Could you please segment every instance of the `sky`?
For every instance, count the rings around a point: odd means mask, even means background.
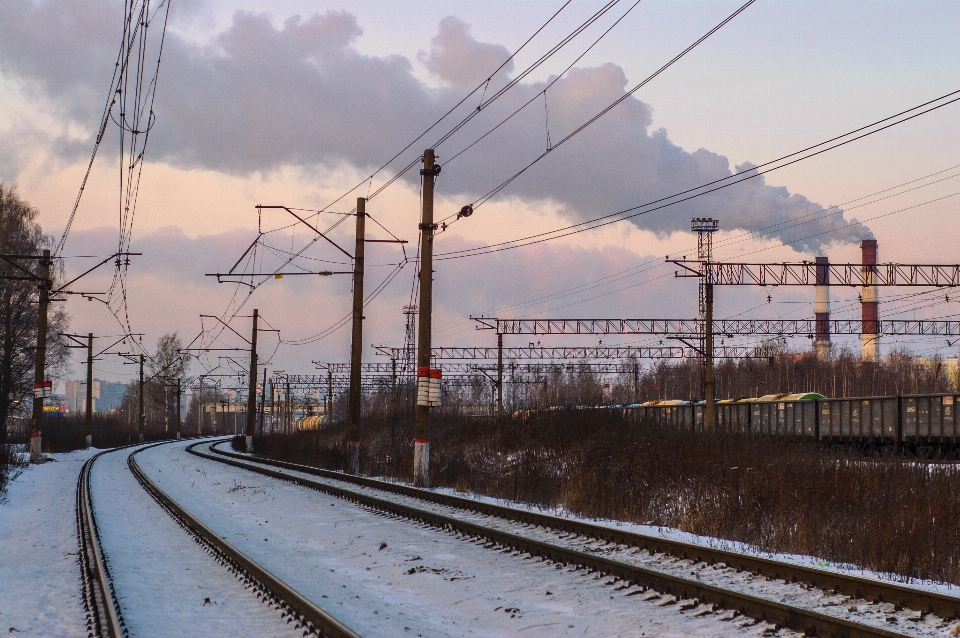
[[[208,347],[242,347],[242,340],[199,315],[219,315],[244,334],[253,308],[277,331],[260,336],[269,369],[310,374],[316,361],[347,361],[350,326],[327,334],[350,309],[349,276],[272,278],[252,292],[204,275],[228,270],[262,230],[269,231],[249,268],[273,272],[285,251],[296,252],[313,240],[312,231],[281,210],[256,211],[257,204],[332,211],[309,218],[310,224],[337,225],[329,237],[352,252],[353,219],[338,215],[381,186],[472,111],[473,119],[435,149],[443,169],[436,186],[436,217],[444,219],[493,189],[554,145],[552,151],[498,194],[435,238],[437,255],[528,236],[623,210],[756,166],[960,89],[960,6],[955,2],[757,1],[668,69],[574,137],[555,145],[742,6],[738,1],[621,0],[545,63],[500,95],[501,89],[603,6],[601,2],[357,2],[172,0],[129,245],[134,253],[125,280],[127,307],[71,298],[66,304],[75,333],[93,332],[104,346],[129,325],[151,351],[159,335],[175,331]],[[435,264],[434,345],[493,346],[494,335],[475,331],[469,316],[688,318],[696,315],[696,282],[676,279],[663,257],[697,254],[690,217],[719,217],[715,256],[724,260],[795,261],[827,254],[833,262],[859,262],[859,240],[877,238],[881,262],[956,263],[960,130],[957,103],[834,150],[696,200],[547,243]],[[38,209],[43,229],[58,240],[66,225],[93,147],[122,36],[123,4],[114,0],[5,0],[0,6],[0,178]],[[408,245],[368,244],[367,292],[393,276],[365,311],[364,360],[380,361],[371,346],[403,344],[403,306],[410,303],[420,210],[419,174],[413,169],[367,202],[369,237],[407,239]],[[110,121],[62,252],[66,274],[77,274],[117,249],[122,206],[119,126]],[[716,317],[812,318],[812,290],[718,289]],[[881,292],[881,317],[932,318],[960,313],[949,294],[893,289]],[[321,240],[288,268],[349,270],[343,254]],[[884,342],[923,354],[956,355],[960,347],[932,337]],[[859,316],[855,290],[833,289],[835,318]],[[467,95],[460,108],[383,170],[367,178]],[[107,357],[96,364],[99,378],[126,379],[131,369]],[[106,291],[112,272],[85,278],[84,291]],[[237,366],[210,353],[190,371]],[[657,345],[659,338],[606,338],[603,343]],[[541,337],[542,345],[579,345],[598,341]],[[506,116],[529,102],[508,124],[469,146]],[[496,69],[553,15],[557,14],[509,63]],[[523,345],[537,338],[508,337],[507,345]],[[147,31],[159,36],[159,19]]]

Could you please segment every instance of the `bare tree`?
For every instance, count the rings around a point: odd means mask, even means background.
[[[178,382],[182,385],[185,380],[189,363],[189,355],[181,352],[183,345],[178,333],[174,332],[163,335],[158,339],[155,353],[149,360],[150,375],[154,380],[145,392],[148,400],[148,419],[152,415],[154,419],[163,421],[165,431],[169,430],[171,418],[175,418],[173,411],[175,407],[175,389]]]
[[[0,279],[0,443],[5,442],[8,426],[13,419],[25,420],[31,406],[34,361],[38,323],[37,283],[33,281]],[[37,219],[38,211],[19,197],[15,190],[0,184],[0,254],[17,255],[38,255],[53,244],[51,239],[43,234]],[[47,368],[51,377],[64,368],[68,357],[68,351],[59,334],[67,331],[69,318],[60,304],[51,304],[48,318]],[[0,261],[0,275],[15,275],[13,267]],[[55,279],[62,279],[62,267],[55,266],[53,270]],[[24,262],[25,267],[37,267],[35,261],[32,265]]]

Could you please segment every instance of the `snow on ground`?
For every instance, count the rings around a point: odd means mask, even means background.
[[[517,501],[490,497],[470,492],[462,492],[446,487],[437,487],[430,491],[526,511],[536,512],[629,532],[765,558],[808,567],[812,567],[826,571],[854,575],[883,582],[894,582],[917,589],[960,597],[960,584],[943,583],[934,581],[913,579],[906,580],[898,575],[867,570],[853,564],[837,563],[807,555],[770,552],[746,543],[715,537],[694,534],[673,528],[640,524],[610,519],[596,519],[578,515],[561,508],[546,508]],[[389,477],[375,476],[371,478],[412,487],[412,483]],[[257,459],[255,455],[234,451],[228,444],[220,443],[215,448]]]
[[[12,635],[86,636],[86,625],[78,563],[75,502],[77,480],[83,463],[99,450],[92,449],[48,456],[55,461],[29,467],[9,486],[7,502],[0,503],[0,632]]]
[[[650,600],[636,588],[617,589],[609,579],[488,549],[445,532],[399,519],[394,519],[310,489],[189,455],[186,442],[152,448],[136,457],[142,469],[162,489],[230,543],[363,636],[628,636],[751,635],[759,627],[741,627],[703,609],[681,609],[658,596]]]
[[[852,564],[836,563],[808,555],[769,552],[750,544],[716,537],[699,535],[668,527],[647,525],[609,519],[597,519],[580,516],[561,508],[543,508],[526,503],[504,499],[499,499],[468,492],[459,492],[451,488],[431,488],[436,492],[527,511],[536,512],[633,533],[750,555],[831,572],[853,575],[882,582],[893,582],[920,590],[929,591],[960,597],[960,585],[915,579],[906,580],[896,575],[868,570]]]
[[[126,464],[130,449],[105,454],[95,461],[91,477],[94,508],[102,543],[127,628],[136,637],[208,636],[301,636],[280,617],[280,611],[260,602],[252,590],[246,590],[236,577],[216,561],[163,510],[135,479]]]
[[[781,603],[805,607],[831,616],[844,618],[886,629],[895,629],[909,635],[938,635],[945,629],[953,629],[947,622],[931,614],[919,618],[914,612],[920,610],[896,609],[892,604],[876,603],[758,576],[723,566],[709,566],[669,555],[650,552],[567,534],[551,529],[535,528],[520,523],[396,494],[391,494],[337,480],[313,476],[302,472],[285,470],[291,474],[361,494],[382,498],[490,528],[583,552],[600,553],[607,558],[669,574],[685,577],[694,575],[703,582]],[[649,533],[653,528],[638,531]]]

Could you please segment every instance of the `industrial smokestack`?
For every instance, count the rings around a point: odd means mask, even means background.
[[[861,241],[862,263],[864,285],[861,292],[862,320],[862,333],[860,337],[862,347],[861,351],[863,361],[875,361],[879,359],[880,334],[878,316],[877,273],[876,269],[878,244],[876,240],[870,239]]]
[[[830,335],[830,306],[829,287],[830,283],[828,258],[824,256],[815,258],[816,268],[815,305],[815,331],[814,347],[818,360],[824,361],[829,359],[831,346]]]

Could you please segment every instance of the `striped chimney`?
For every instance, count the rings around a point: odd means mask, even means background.
[[[862,320],[862,333],[860,337],[862,348],[862,360],[878,361],[880,343],[879,339],[878,300],[876,281],[877,269],[876,271],[878,243],[875,239],[861,240],[862,264],[864,285],[861,294]]]
[[[814,346],[818,360],[825,360],[829,359],[831,346],[830,337],[830,298],[829,293],[830,279],[828,258],[824,256],[819,256],[815,258],[816,268],[815,303],[815,333]]]

